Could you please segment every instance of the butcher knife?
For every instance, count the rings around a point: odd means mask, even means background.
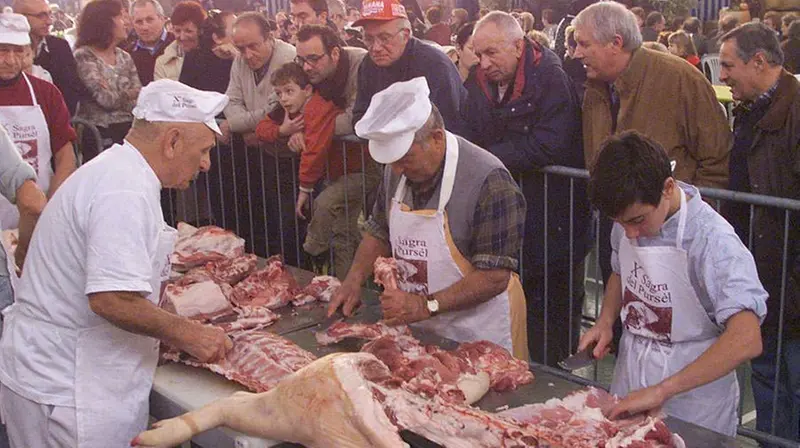
[[[592,353],[597,343],[591,343],[588,347],[566,358],[558,363],[559,366],[566,370],[572,371],[594,364],[595,359]]]

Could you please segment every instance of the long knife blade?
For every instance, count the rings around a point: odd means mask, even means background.
[[[586,348],[574,354],[559,362],[559,366],[566,370],[572,371],[594,364],[595,359],[592,353],[596,344],[592,343]]]

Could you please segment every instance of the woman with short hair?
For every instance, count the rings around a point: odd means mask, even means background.
[[[164,49],[164,53],[156,59],[154,74],[154,80],[164,79],[179,80],[185,55],[199,46],[200,30],[207,17],[207,13],[200,4],[190,0],[184,0],[176,5],[170,18],[171,27],[176,39]]]

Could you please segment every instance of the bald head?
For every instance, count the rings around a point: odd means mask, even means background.
[[[31,29],[30,34],[36,40],[43,38],[49,34],[52,23],[51,10],[48,4],[45,0],[15,0],[12,5],[14,12],[25,15],[30,25]]]

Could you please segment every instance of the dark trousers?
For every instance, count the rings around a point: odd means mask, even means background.
[[[208,185],[213,221],[217,225],[233,231],[246,240],[245,250],[263,257],[281,253],[288,264],[298,266],[303,263],[302,243],[305,238],[305,222],[295,217],[294,210],[298,185],[297,176],[298,163],[296,158],[276,157],[273,153],[254,147],[246,147],[240,136],[234,133],[233,146],[221,145],[211,151],[212,166],[208,174]]]
[[[572,265],[572,298],[570,302],[570,266],[549,266],[547,280],[547,298],[544,294],[545,284],[542,273],[527,276],[522,280],[526,296],[528,345],[532,361],[553,366],[576,351],[579,338],[583,303],[585,295],[584,278],[584,261]]]
[[[102,141],[98,144],[95,134],[86,129],[83,130],[80,143],[80,152],[83,158],[83,163],[86,163],[96,156],[101,152],[114,144],[122,143],[125,137],[132,126],[132,122],[123,122],[121,123],[113,123],[106,127],[97,127]]]

